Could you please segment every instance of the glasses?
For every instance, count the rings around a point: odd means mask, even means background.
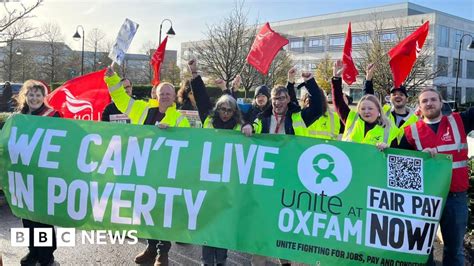
[[[230,108],[220,107],[219,109],[218,107],[218,112],[222,113],[223,114],[231,114],[235,111],[234,110]]]

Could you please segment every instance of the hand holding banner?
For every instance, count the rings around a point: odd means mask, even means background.
[[[127,18],[122,25],[118,34],[115,42],[112,49],[109,54],[109,58],[114,62],[121,65],[124,59],[126,52],[130,45],[139,26],[138,24],[132,21]]]

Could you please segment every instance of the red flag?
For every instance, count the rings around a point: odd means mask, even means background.
[[[106,69],[95,72],[69,80],[59,87],[46,97],[47,104],[57,111],[61,113],[62,117],[83,120],[91,120],[100,121],[104,109],[110,102],[110,98],[107,86],[104,80],[104,76]]]
[[[160,82],[160,71],[161,65],[164,60],[165,53],[168,36],[166,36],[162,43],[159,46],[153,55],[150,62],[153,68],[154,74],[152,82],[152,85],[155,86],[159,84]]]
[[[390,50],[388,54],[390,57],[390,65],[394,82],[394,87],[397,88],[404,82],[411,70],[419,54],[428,34],[429,28],[429,20],[420,27],[414,32],[408,36],[402,41]]]
[[[343,68],[342,77],[345,82],[349,85],[356,81],[356,78],[358,74],[359,74],[357,69],[354,64],[352,56],[352,42],[351,23],[349,23],[348,31],[347,34],[343,51],[343,56],[342,60],[343,64]]]
[[[271,29],[268,21],[262,28],[256,37],[254,41],[250,51],[247,57],[247,62],[265,76],[268,72],[270,65],[280,49],[290,42],[285,38]]]

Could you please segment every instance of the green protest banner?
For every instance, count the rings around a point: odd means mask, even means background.
[[[425,153],[389,149],[381,153],[374,146],[291,136],[263,135],[248,137],[231,130],[169,128],[164,130],[156,127],[71,120],[33,116],[15,115],[5,123],[0,139],[1,185],[16,216],[59,226],[86,229],[138,230],[139,237],[171,240],[218,247],[321,265],[365,264],[370,265],[422,265],[430,252],[450,184],[451,159],[444,155],[439,155],[434,158]]]

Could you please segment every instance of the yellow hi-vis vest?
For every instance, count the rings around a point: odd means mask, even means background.
[[[158,101],[153,99],[147,102],[142,100],[136,100],[130,97],[126,92],[118,75],[116,74],[110,77],[105,77],[105,81],[108,87],[112,100],[120,111],[125,114],[130,118],[132,124],[143,124],[145,122],[150,108],[157,108],[159,105]],[[166,109],[164,118],[159,123],[167,124],[171,127],[191,127],[186,117],[176,110],[176,105],[174,104]]]
[[[374,145],[378,143],[384,143],[390,145],[394,139],[396,139],[399,133],[399,129],[392,123],[388,126],[384,127],[377,125],[366,133],[364,137],[365,127],[365,123],[359,116],[357,112],[351,110],[347,118],[346,123],[346,127],[343,136],[342,140],[347,141],[368,144]]]
[[[337,140],[340,129],[340,120],[338,114],[328,109],[326,113],[310,125],[307,129],[308,137]]]
[[[211,129],[214,128],[212,123],[213,121],[213,120],[209,115],[205,120],[203,126],[203,128],[207,128]],[[241,126],[240,124],[236,124],[233,129],[234,130],[240,131],[241,130]]]
[[[301,112],[295,112],[297,113],[292,113],[291,117],[292,119],[292,126],[294,130],[295,135],[300,136],[307,136],[307,129],[301,115]],[[262,122],[258,117],[254,122],[253,126],[256,134],[258,134],[262,133]]]
[[[397,141],[400,142],[404,134],[404,128],[411,125],[412,124],[416,123],[419,119],[415,114],[413,109],[410,109],[410,114],[409,112],[408,117],[399,129],[399,133],[397,137]],[[392,113],[392,107],[387,104],[383,106],[383,108],[384,112],[391,122],[397,127],[395,118]]]

